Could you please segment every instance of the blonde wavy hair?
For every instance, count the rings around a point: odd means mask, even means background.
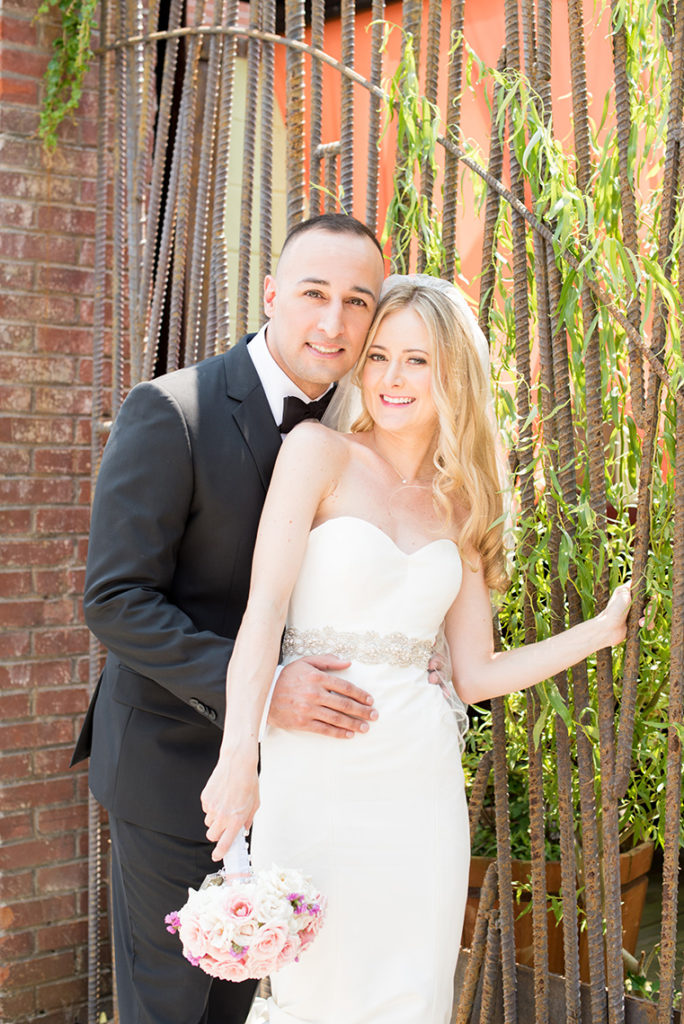
[[[436,507],[447,525],[457,522],[459,545],[464,553],[473,548],[481,557],[487,585],[493,590],[504,591],[509,583],[505,562],[504,533],[504,510],[494,425],[489,412],[489,384],[467,319],[446,293],[440,289],[408,281],[402,281],[392,285],[380,302],[354,375],[354,382],[362,392],[362,412],[351,425],[351,432],[368,432],[374,425],[363,400],[361,378],[368,351],[382,322],[393,313],[410,307],[421,318],[432,341],[433,367],[431,386],[439,423],[434,457],[433,495]]]

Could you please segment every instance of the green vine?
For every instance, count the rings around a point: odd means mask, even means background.
[[[398,157],[393,176],[393,192],[387,209],[385,225],[381,240],[383,247],[391,236],[393,242],[392,273],[407,273],[416,245],[422,250],[425,259],[425,272],[438,275],[446,260],[442,237],[441,214],[429,209],[427,199],[416,186],[416,180],[427,163],[434,174],[438,173],[436,150],[441,121],[439,110],[422,95],[417,72],[412,36],[406,35],[404,41],[402,57],[394,75],[385,85],[388,95],[383,136],[387,133],[392,122],[396,122]]]
[[[94,14],[97,0],[43,0],[35,17],[46,17],[55,6],[59,9],[61,16],[61,31],[53,41],[53,54],[44,76],[45,92],[38,132],[47,151],[53,151],[57,144],[57,129],[66,116],[76,110],[80,102],[84,79],[93,58],[91,35],[95,25]]]

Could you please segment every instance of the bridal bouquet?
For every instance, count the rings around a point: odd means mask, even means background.
[[[262,978],[297,959],[310,944],[320,929],[324,914],[323,900],[308,877],[296,870],[283,870],[274,866],[271,870],[252,874],[243,835],[236,840],[239,849],[231,848],[221,871],[206,877],[199,890],[189,889],[187,903],[179,910],[166,915],[167,931],[178,934],[186,959],[213,977],[231,981]]]

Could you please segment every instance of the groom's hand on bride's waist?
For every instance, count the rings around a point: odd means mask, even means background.
[[[329,655],[318,655],[298,659],[282,668],[275,687],[268,717],[268,723],[284,729],[309,731],[344,739],[367,731],[370,723],[378,717],[373,705],[373,698],[366,692],[335,673],[343,673],[351,663]]]

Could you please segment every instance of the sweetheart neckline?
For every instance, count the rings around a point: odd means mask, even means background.
[[[440,538],[430,541],[413,551],[408,552],[401,548],[393,538],[381,528],[369,520],[359,516],[349,515],[340,515],[331,517],[318,524],[310,530],[310,535],[330,523],[342,520],[348,520],[364,524],[382,536],[400,553],[406,557],[410,558],[422,552],[436,544],[446,543],[455,550],[460,560],[460,553],[455,542],[447,538]]]

